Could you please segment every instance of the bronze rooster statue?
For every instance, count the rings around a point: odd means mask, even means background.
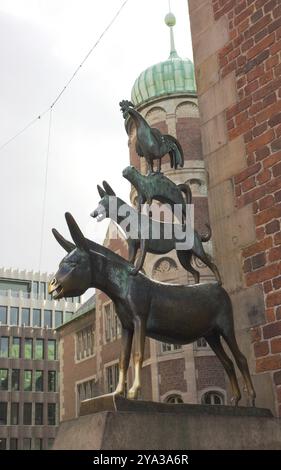
[[[149,173],[154,173],[153,166],[154,160],[158,160],[157,172],[161,173],[161,160],[166,154],[170,154],[170,162],[171,168],[177,169],[178,166],[183,167],[184,161],[182,148],[177,139],[170,135],[161,133],[157,128],[152,128],[142,116],[139,112],[134,109],[134,105],[130,101],[124,100],[119,103],[125,120],[129,115],[133,120],[135,124],[137,137],[136,144],[136,151],[139,156],[146,159],[149,169]]]

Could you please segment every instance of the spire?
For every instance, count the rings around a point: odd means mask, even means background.
[[[170,11],[165,17],[165,22],[168,27],[169,25],[170,31],[170,54],[169,59],[178,58],[180,58],[179,57],[175,48],[174,35],[173,31],[173,27],[176,23],[176,19],[174,14]]]

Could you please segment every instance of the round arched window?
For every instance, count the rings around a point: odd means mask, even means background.
[[[213,405],[223,405],[224,403],[224,399],[223,395],[218,392],[214,391],[209,391],[203,395],[201,400],[202,402],[202,404]]]
[[[182,398],[181,396],[177,394],[175,394],[168,396],[166,399],[166,403],[177,404],[184,403]]]

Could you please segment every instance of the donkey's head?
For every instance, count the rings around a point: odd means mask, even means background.
[[[96,209],[90,214],[92,217],[96,218],[98,222],[110,216],[110,197],[116,196],[115,192],[113,190],[110,186],[106,181],[103,181],[103,188],[98,185],[97,186],[98,191],[101,198]]]
[[[65,239],[54,228],[52,231],[57,241],[68,253],[62,260],[59,265],[59,269],[49,284],[48,291],[53,297],[53,299],[59,299],[69,297],[74,297],[82,295],[91,285],[92,276],[91,273],[91,266],[90,251],[88,243],[74,219],[70,213],[66,213],[65,216],[74,244],[73,244]]]

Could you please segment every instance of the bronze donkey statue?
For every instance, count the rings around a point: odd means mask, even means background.
[[[199,283],[200,279],[200,275],[198,271],[194,269],[191,263],[192,256],[196,256],[208,266],[213,272],[217,280],[221,285],[221,278],[217,267],[210,257],[205,252],[202,242],[208,242],[211,236],[211,232],[210,227],[206,224],[209,229],[209,234],[205,236],[199,234],[195,229],[193,233],[193,246],[188,249],[177,249],[176,244],[182,240],[176,240],[176,233],[174,227],[178,224],[172,224],[173,226],[169,232],[173,234],[173,238],[165,238],[166,228],[165,223],[154,220],[143,214],[141,214],[118,197],[108,183],[104,181],[103,183],[104,189],[98,186],[98,191],[101,198],[97,207],[90,215],[99,221],[106,217],[111,217],[119,226],[127,218],[128,214],[132,214],[132,219],[137,221],[138,225],[137,230],[138,232],[135,238],[128,237],[127,240],[129,252],[129,262],[134,263],[139,249],[140,249],[140,254],[135,267],[131,274],[135,275],[140,271],[144,263],[147,252],[155,254],[165,254],[176,248],[178,260],[184,268],[193,275],[195,283]],[[148,225],[151,232],[160,234],[159,239],[153,239],[153,236],[148,239],[142,239],[141,234],[141,226]],[[111,202],[115,202],[117,207],[116,213],[110,213],[110,197],[112,197]],[[121,215],[121,207],[123,210]]]
[[[234,404],[237,405],[241,396],[233,363],[224,350],[221,341],[221,336],[229,347],[242,374],[250,400],[254,406],[256,396],[250,376],[246,359],[238,347],[235,336],[231,301],[226,291],[217,283],[202,284],[189,286],[164,284],[151,280],[141,273],[134,276],[129,275],[135,266],[107,248],[85,238],[71,214],[66,213],[66,219],[74,244],[66,240],[55,229],[53,232],[57,240],[68,253],[60,262],[59,269],[49,284],[49,292],[57,299],[82,295],[89,287],[96,287],[108,295],[114,303],[116,311],[122,325],[121,348],[119,367],[119,381],[114,394],[124,394],[126,377],[130,359],[133,336],[134,338],[134,351],[133,355],[135,372],[133,385],[128,393],[128,398],[137,398],[141,385],[141,369],[143,361],[145,340],[146,336],[165,342],[177,344],[190,344],[203,336],[222,363],[231,383]]]

